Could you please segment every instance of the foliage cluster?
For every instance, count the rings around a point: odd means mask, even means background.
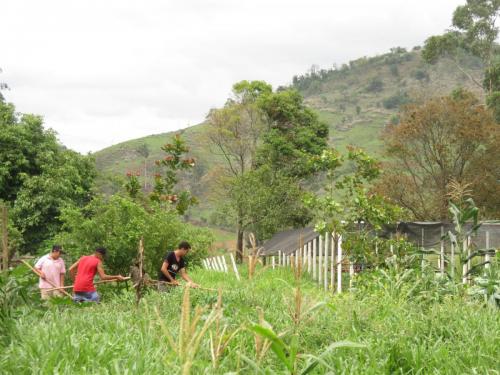
[[[95,199],[81,210],[76,208],[65,208],[60,216],[63,224],[62,231],[55,236],[54,240],[63,245],[72,259],[76,260],[79,256],[93,253],[97,246],[105,246],[108,250],[108,255],[104,265],[114,274],[118,273],[127,274],[137,255],[139,239],[143,236],[145,249],[145,269],[155,278],[164,255],[169,249],[174,250],[180,241],[185,240],[191,243],[193,249],[186,258],[191,267],[199,265],[202,258],[206,257],[209,246],[214,241],[213,236],[209,230],[196,227],[182,222],[176,211],[162,208],[158,205],[153,205],[146,209],[141,203],[116,195],[108,199],[100,198]]]
[[[448,217],[449,185],[452,180],[464,184],[470,184],[472,196],[486,218],[499,215],[500,201],[500,187],[497,176],[500,169],[500,161],[497,151],[500,147],[500,130],[489,111],[479,104],[477,99],[469,92],[459,90],[449,96],[429,100],[421,104],[407,105],[401,113],[399,124],[387,126],[384,132],[384,141],[388,158],[384,168],[383,176],[377,184],[377,191],[411,212],[413,217],[418,220],[442,220]]]
[[[315,172],[308,160],[313,155],[320,155],[327,144],[328,128],[311,109],[306,106],[301,95],[296,90],[288,89],[273,91],[271,86],[261,81],[243,81],[233,85],[233,98],[229,99],[223,108],[212,110],[208,117],[208,136],[213,152],[222,156],[225,162],[224,173],[219,178],[219,190],[221,201],[219,208],[228,221],[232,220],[237,230],[237,257],[242,260],[243,235],[245,231],[253,231],[260,240],[267,238],[280,229],[293,226],[306,224],[310,218],[301,198],[304,192],[300,183]]]
[[[0,100],[0,199],[5,201],[12,207],[11,219],[15,227],[22,237],[22,241],[16,241],[21,252],[37,251],[44,241],[54,235],[60,229],[61,223],[58,217],[64,207],[82,207],[91,200],[93,183],[96,172],[94,162],[91,158],[66,149],[59,144],[53,131],[44,129],[42,117],[33,115],[18,115],[13,105]]]

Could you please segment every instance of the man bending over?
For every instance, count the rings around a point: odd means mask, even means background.
[[[75,263],[71,266],[69,270],[71,278],[75,280],[73,289],[74,293],[73,298],[75,302],[100,302],[100,297],[95,288],[93,281],[95,275],[98,274],[101,280],[117,280],[121,281],[127,279],[120,275],[106,275],[102,266],[102,263],[106,254],[106,249],[101,247],[96,249],[94,254],[89,256],[83,256]]]
[[[177,249],[173,251],[168,253],[164,258],[159,274],[159,280],[161,281],[170,283],[172,285],[179,285],[179,282],[175,279],[178,273],[188,284],[190,286],[195,288],[200,286],[198,284],[194,283],[188,275],[186,271],[185,262],[184,257],[187,255],[191,248],[191,246],[188,242],[184,241],[178,245]]]

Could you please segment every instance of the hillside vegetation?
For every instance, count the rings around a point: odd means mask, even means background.
[[[380,133],[386,123],[398,121],[397,114],[400,106],[411,101],[418,101],[449,93],[458,87],[465,87],[482,98],[483,94],[477,87],[472,85],[466,76],[449,61],[444,60],[434,65],[425,64],[417,47],[411,53],[401,48],[394,48],[389,53],[370,58],[364,57],[346,64],[339,68],[323,69],[313,66],[309,72],[301,76],[293,77],[292,86],[301,92],[309,106],[317,111],[321,119],[328,124],[330,131],[330,144],[342,150],[348,145],[355,145],[363,148],[370,154],[382,156]],[[211,152],[206,135],[206,125],[200,124],[175,132],[158,134],[121,143],[95,153],[97,167],[101,174],[98,184],[103,192],[112,193],[118,190],[127,171],[139,172],[146,190],[151,189],[151,177],[154,172],[154,161],[162,157],[160,147],[175,133],[181,133],[189,146],[191,154],[197,161],[196,168],[182,177],[182,184],[189,188],[200,200],[200,205],[191,214],[191,219],[208,221],[213,203],[210,196],[211,176],[216,173],[221,160]],[[478,60],[469,56],[464,56],[462,64],[477,77],[481,77],[482,67]],[[139,151],[146,147],[149,152],[146,157]],[[146,181],[142,178],[146,173]]]

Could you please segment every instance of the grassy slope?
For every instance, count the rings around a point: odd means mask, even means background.
[[[460,86],[468,87],[480,95],[481,91],[471,85],[469,81],[449,62],[443,61],[436,65],[430,66],[423,63],[419,51],[403,54],[387,54],[368,59],[364,58],[351,62],[351,68],[344,68],[329,74],[323,78],[309,76],[302,84],[296,86],[306,98],[306,103],[317,111],[320,117],[330,126],[330,143],[342,151],[348,144],[362,147],[372,154],[381,156],[381,131],[399,109],[385,109],[382,103],[385,99],[399,92],[405,92],[412,98],[423,99],[446,94]],[[144,161],[135,150],[142,144],[147,144],[152,153],[147,160],[148,176],[154,169],[154,161],[164,156],[160,148],[175,133],[163,133],[129,141],[115,145],[95,153],[98,170],[101,171],[100,188],[108,193],[116,191],[120,184],[117,179],[122,178],[128,170],[140,170],[142,175]],[[220,159],[211,153],[204,135],[205,126],[201,124],[180,131],[190,146],[192,154],[198,161],[195,171],[183,177],[184,183],[200,198],[201,203],[196,209],[191,211],[191,218],[204,223],[208,220],[214,203],[210,201],[210,175],[214,173],[214,167],[220,163]],[[367,86],[375,76],[383,82],[383,89],[378,92],[367,92]],[[467,62],[476,75],[480,74],[481,68],[472,60]],[[430,79],[419,80],[415,78],[418,71],[425,72]],[[393,65],[397,66],[398,75],[390,71]],[[361,110],[357,114],[356,106]],[[109,181],[115,179],[114,184]]]
[[[345,348],[332,351],[313,373],[322,374],[328,371],[327,366],[335,373],[372,374],[407,373],[437,373],[441,374],[494,373],[500,366],[498,354],[500,315],[496,309],[485,308],[459,295],[444,297],[436,288],[421,279],[420,284],[410,280],[403,282],[400,276],[384,278],[372,279],[369,291],[332,296],[318,289],[305,277],[301,286],[303,312],[319,301],[327,303],[300,321],[296,328],[300,353],[318,355],[331,343],[345,340],[365,344],[366,348]],[[116,287],[100,288],[104,302],[100,305],[77,306],[71,305],[54,306],[44,313],[30,313],[17,320],[17,335],[9,346],[0,350],[0,366],[2,374],[147,374],[180,373],[182,362],[169,343],[162,327],[162,322],[177,340],[183,293],[180,288],[167,293],[150,292],[138,308],[134,308],[134,293],[124,291],[115,296]],[[258,321],[258,312],[261,308],[265,318],[276,332],[283,333],[283,340],[289,344],[292,338],[294,305],[293,278],[290,270],[259,270],[252,281],[237,282],[231,275],[201,270],[192,271],[192,277],[207,287],[224,288],[223,299],[224,316],[220,327],[227,325],[226,338],[240,328],[221,356],[218,369],[214,370],[209,350],[210,331],[214,334],[215,325],[203,337],[192,362],[192,373],[255,373],[242,357],[256,360],[254,337],[247,327]],[[216,302],[216,293],[194,290],[191,294],[190,307],[207,306],[206,318],[211,305]],[[284,369],[270,349],[262,358],[260,368],[284,373]],[[299,361],[301,369],[306,359],[304,355]]]

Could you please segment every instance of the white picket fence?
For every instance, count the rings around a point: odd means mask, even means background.
[[[301,247],[292,252],[286,252],[279,250],[277,255],[269,256],[272,268],[281,267],[297,267],[301,261],[302,270],[308,273],[316,283],[326,291],[342,293],[343,287],[343,280],[342,278],[343,270],[342,266],[348,264],[349,270],[349,285],[352,286],[354,271],[354,264],[349,262],[344,256],[342,248],[342,237],[329,234],[325,234],[315,238],[306,243]]]
[[[216,256],[203,259],[202,263],[205,269],[220,272],[229,273],[229,268],[225,256]],[[233,271],[239,282],[240,276],[236,264],[233,254],[229,254]]]
[[[342,238],[340,235],[335,240],[335,236],[326,234],[318,237],[304,244],[301,249],[297,249],[293,252],[289,253],[282,251],[278,251],[277,255],[270,256],[266,256],[266,261],[270,260],[272,269],[280,267],[297,267],[301,261],[302,271],[309,273],[313,280],[326,291],[329,290],[341,293],[343,289],[342,280],[342,268],[345,261],[342,249]],[[226,260],[226,256],[213,256],[202,260],[205,269],[220,272],[229,273],[230,269]],[[240,277],[233,254],[229,254],[233,274],[234,273],[239,281]],[[354,274],[354,265],[349,262],[349,283],[351,287]]]

